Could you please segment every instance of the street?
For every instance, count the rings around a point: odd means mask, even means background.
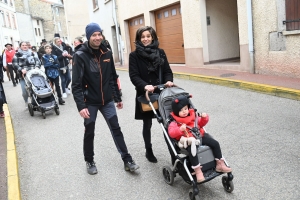
[[[60,115],[56,115],[54,111],[47,112],[44,120],[40,112],[35,112],[33,118],[25,108],[20,86],[14,87],[11,82],[5,81],[4,86],[14,127],[18,156],[21,193],[23,200],[85,199],[90,200],[113,200],[117,199],[128,200],[139,200],[143,199],[160,200],[189,200],[188,193],[190,187],[178,174],[172,187],[165,183],[162,174],[162,167],[166,165],[171,166],[171,159],[160,127],[157,121],[153,118],[152,137],[153,151],[158,160],[156,164],[148,162],[145,157],[145,150],[142,135],[142,121],[134,121],[134,102],[135,90],[129,79],[128,72],[124,71],[117,71],[121,79],[124,108],[118,111],[119,121],[129,151],[140,168],[134,173],[124,171],[123,163],[113,141],[108,128],[100,112],[96,123],[95,146],[95,160],[98,170],[98,174],[93,176],[87,174],[83,154],[83,120],[78,113],[72,95],[67,97],[65,105],[60,106]],[[207,112],[210,116],[210,120],[206,127],[207,132],[220,142],[222,152],[233,169],[234,192],[230,193],[225,192],[222,185],[220,176],[207,183],[199,186],[201,199],[279,199],[300,199],[300,144],[300,101],[291,100],[263,94],[204,83],[179,79],[175,79],[174,83],[193,95],[192,102],[200,112]]]

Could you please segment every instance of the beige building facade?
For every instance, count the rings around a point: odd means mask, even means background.
[[[299,63],[299,36],[295,33],[292,35],[284,35],[284,27],[277,28],[280,22],[279,17],[284,17],[284,0],[269,0],[265,1],[253,0],[228,0],[224,1],[214,0],[155,0],[149,1],[129,0],[127,1],[117,0],[117,10],[118,18],[122,35],[124,60],[127,65],[129,53],[135,49],[134,42],[135,31],[141,26],[147,25],[155,28],[159,37],[160,47],[165,50],[170,63],[175,64],[183,64],[187,67],[196,67],[203,68],[224,69],[274,75],[294,77],[300,78],[300,69],[294,64]],[[282,32],[282,38],[273,39],[275,36],[274,32]],[[277,41],[285,40],[284,48],[277,47],[284,45]],[[274,51],[274,48],[281,49]]]

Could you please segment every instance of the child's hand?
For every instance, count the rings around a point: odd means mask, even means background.
[[[186,129],[186,124],[182,124],[180,128],[181,131],[185,131]]]
[[[201,117],[206,117],[208,115],[205,113],[201,113]]]

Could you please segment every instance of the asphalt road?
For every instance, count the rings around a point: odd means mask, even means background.
[[[188,200],[188,191],[191,187],[178,175],[175,179],[174,185],[170,186],[165,183],[162,174],[162,166],[171,164],[170,157],[161,128],[157,122],[153,120],[152,136],[154,153],[158,159],[158,164],[149,163],[144,156],[145,152],[141,131],[143,122],[134,120],[134,99],[135,91],[130,81],[126,71],[119,71],[122,87],[124,108],[118,111],[119,121],[129,150],[136,162],[140,165],[140,169],[135,173],[125,172],[122,161],[103,118],[99,112],[96,124],[95,151],[95,160],[99,173],[93,176],[87,174],[82,154],[83,120],[78,113],[72,95],[66,99],[66,105],[60,107],[61,114],[57,116],[53,111],[47,113],[47,118],[43,119],[40,113],[36,112],[32,118],[25,109],[20,86],[15,87],[9,82],[4,83],[5,90],[8,100],[15,133],[19,164],[21,194],[23,200],[63,200],[68,199],[85,200],[113,200],[118,199],[127,200],[139,200],[143,199],[160,200]],[[300,139],[300,101],[291,100],[263,94],[204,83],[184,80],[175,79],[175,83],[193,95],[192,102],[201,112],[207,112],[210,116],[210,121],[206,127],[207,131],[215,137],[220,143],[222,151],[233,170],[235,190],[230,194],[225,192],[221,182],[221,177],[199,186],[201,199],[281,199],[300,199],[300,193],[300,147],[299,143]]]

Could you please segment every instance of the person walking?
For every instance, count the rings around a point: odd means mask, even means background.
[[[6,100],[5,94],[4,92],[4,88],[2,83],[4,78],[3,73],[3,65],[1,65],[2,60],[0,63],[0,118],[4,118],[5,116],[5,114],[3,108],[3,104],[6,103],[7,103]]]
[[[25,87],[25,83],[24,76],[26,76],[27,71],[28,71],[37,67],[40,68],[40,63],[36,53],[35,55],[31,50],[32,49],[28,49],[28,46],[26,42],[20,42],[19,47],[20,47],[18,51],[13,58],[12,64],[15,69],[19,71],[18,72],[20,76],[20,83],[22,91],[22,95],[25,102],[25,107],[28,108],[28,94]]]
[[[5,48],[6,48],[3,54],[3,65],[5,69],[5,70],[9,71],[10,77],[13,83],[14,88],[18,82],[19,77],[17,72],[12,65],[12,61],[15,54],[15,50],[12,48],[12,44],[8,43],[6,45],[5,43]]]
[[[67,94],[71,94],[71,92],[68,87],[68,86],[71,82],[71,80],[70,71],[68,66],[72,57],[67,51],[64,44],[63,46],[61,40],[59,37],[55,37],[52,46],[52,54],[57,56],[57,57],[59,61],[60,68],[59,72],[61,81],[61,88],[63,93],[62,97],[65,98],[67,98]]]
[[[117,103],[116,108],[122,109],[123,105],[118,88],[117,81],[117,76],[111,52],[102,43],[102,30],[97,23],[91,23],[86,26],[86,34],[87,40],[76,52],[73,57],[72,90],[74,99],[76,103],[80,116],[84,118],[84,125],[85,127],[83,147],[84,151],[84,158],[86,162],[87,172],[92,175],[97,173],[97,169],[94,160],[94,146],[95,124],[98,110],[100,111],[106,121],[111,133],[116,146],[124,163],[124,169],[131,172],[137,170],[139,167],[132,158],[127,149],[127,147],[119,124],[114,101]]]
[[[155,118],[153,111],[143,112],[140,109],[140,104],[138,101],[138,97],[145,94],[145,91],[157,93],[161,93],[158,89],[154,90],[154,85],[164,84],[168,87],[173,86],[173,74],[168,62],[167,57],[163,49],[158,48],[159,44],[157,35],[154,29],[150,26],[140,27],[137,31],[135,39],[136,50],[130,53],[129,58],[129,73],[130,79],[136,90],[135,105],[135,120],[143,120],[143,128],[142,132],[146,150],[146,158],[151,162],[156,163],[157,159],[154,155],[152,148],[151,138],[151,134],[152,118]]]
[[[47,44],[44,46],[46,54],[45,53],[42,57],[42,62],[44,63],[45,73],[48,78],[50,81],[52,86],[55,85],[56,91],[58,96],[58,100],[60,105],[64,105],[65,101],[62,98],[62,96],[59,83],[59,68],[60,68],[57,56],[53,55],[51,55],[52,49],[51,45],[49,44]]]
[[[39,48],[37,54],[38,52],[38,56],[42,63],[42,57],[45,53],[46,55],[45,48],[44,47],[47,43],[46,39],[42,39],[41,46]]]
[[[76,37],[74,41],[74,52],[75,52],[80,48],[83,43],[83,41],[81,37]]]

